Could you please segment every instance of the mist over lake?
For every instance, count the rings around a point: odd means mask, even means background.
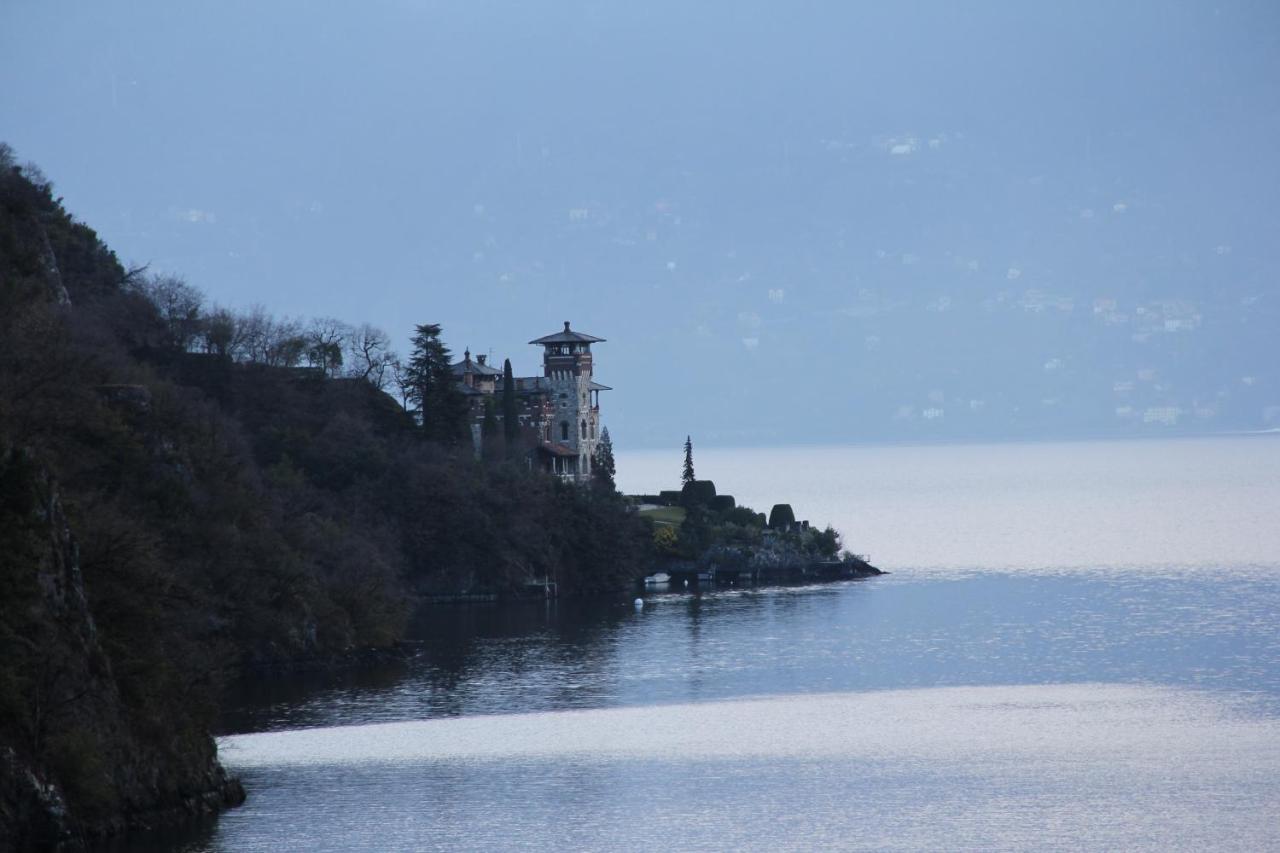
[[[699,470],[747,505],[763,507],[774,501],[795,500],[798,514],[820,525],[835,524],[853,550],[869,553],[882,568],[909,570],[913,574],[970,570],[1019,572],[1100,571],[1110,573],[1116,567],[1200,578],[1273,566],[1280,557],[1280,527],[1269,522],[1280,514],[1280,440],[1266,436],[1152,441],[1025,443],[1002,445],[813,447],[699,450]],[[680,461],[671,451],[621,454],[619,478],[629,492],[645,493],[672,479]]]

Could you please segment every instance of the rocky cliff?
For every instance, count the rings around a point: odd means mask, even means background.
[[[213,738],[188,720],[166,718],[162,710],[133,704],[123,695],[91,612],[81,572],[79,550],[63,509],[55,481],[33,456],[23,449],[0,446],[0,647],[5,651],[0,662],[0,850],[74,849],[95,838],[215,809],[244,799],[241,788],[218,764]]]

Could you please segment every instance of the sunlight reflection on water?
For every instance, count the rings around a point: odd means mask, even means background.
[[[1076,846],[1117,849],[1261,849],[1273,843],[1280,792],[1280,720],[1256,714],[1244,698],[1171,688],[1082,684],[891,691],[766,698],[684,705],[461,718],[236,736],[221,741],[225,760],[243,773],[257,795],[243,808],[224,816],[211,849],[270,849],[251,829],[267,816],[303,848],[472,849],[788,849],[801,848],[942,849]]]

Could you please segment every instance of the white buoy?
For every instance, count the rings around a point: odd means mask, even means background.
[[[634,605],[637,610],[641,610],[644,606],[644,602],[642,598],[635,598]]]

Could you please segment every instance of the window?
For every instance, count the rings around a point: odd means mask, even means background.
[[[587,428],[586,421],[582,420],[580,428],[580,439],[585,439],[587,434]]]
[[[561,421],[561,440],[566,442],[569,438],[569,425],[567,421]]]

